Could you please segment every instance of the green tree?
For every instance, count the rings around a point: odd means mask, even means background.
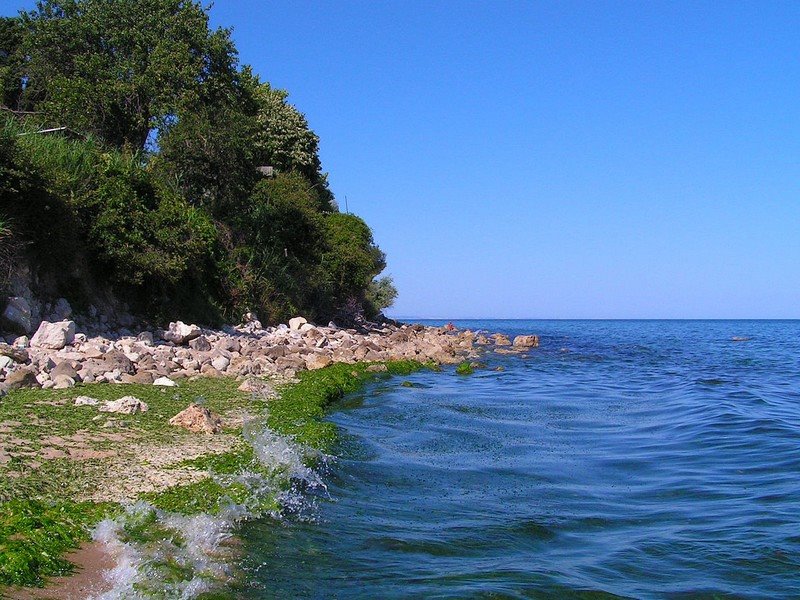
[[[23,37],[23,28],[19,18],[0,18],[0,104],[15,110],[21,108],[20,103],[22,92],[22,80],[23,60],[21,48]]]
[[[254,137],[253,145],[259,159],[265,165],[269,165],[283,172],[296,171],[304,175],[317,192],[320,199],[322,210],[334,210],[333,196],[329,189],[326,175],[322,173],[319,155],[319,138],[309,127],[306,117],[287,101],[288,92],[271,87],[269,83],[260,83],[257,78],[252,81],[253,94],[257,107],[257,130]]]
[[[338,213],[325,216],[325,227],[324,250],[321,260],[329,300],[333,308],[339,308],[353,298],[363,302],[364,295],[373,278],[385,268],[385,255],[374,243],[371,231],[365,222],[355,215]]]
[[[38,2],[35,10],[22,14],[27,31],[23,45],[27,56],[26,75],[33,89],[37,90],[36,106],[59,123],[87,133],[94,133],[110,144],[142,149],[153,131],[167,126],[184,105],[189,104],[198,97],[203,82],[220,80],[217,70],[229,68],[233,46],[225,29],[210,33],[207,12],[199,3],[186,0],[43,0]]]

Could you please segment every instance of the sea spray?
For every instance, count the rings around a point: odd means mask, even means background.
[[[320,476],[309,464],[325,464],[325,456],[271,430],[264,425],[246,421],[243,428],[244,436],[252,448],[254,459],[250,464],[234,473],[211,473],[212,479],[224,489],[232,490],[217,512],[187,515],[160,509],[147,502],[141,501],[127,507],[123,515],[102,521],[95,530],[94,539],[103,544],[117,564],[103,576],[111,587],[108,591],[96,596],[95,600],[117,600],[133,598],[178,598],[187,600],[234,583],[239,575],[235,567],[236,549],[230,542],[239,524],[246,520],[266,516],[281,518],[285,513],[303,519],[312,519],[316,505],[314,497],[317,493],[327,494],[327,489]]]

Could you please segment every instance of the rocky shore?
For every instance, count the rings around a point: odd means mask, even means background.
[[[124,328],[94,336],[86,333],[72,320],[42,321],[32,336],[9,336],[0,346],[0,395],[19,387],[68,388],[80,383],[98,382],[173,385],[178,379],[231,376],[243,379],[254,377],[293,378],[298,371],[319,369],[334,363],[376,362],[407,359],[442,364],[452,364],[477,358],[482,350],[491,349],[500,352],[518,352],[538,345],[538,336],[518,336],[512,340],[500,334],[489,336],[452,328],[384,323],[380,325],[371,324],[361,330],[338,328],[333,323],[320,327],[299,316],[276,327],[263,327],[254,315],[248,314],[241,325],[210,329],[179,321],[170,323],[167,329],[134,332]]]

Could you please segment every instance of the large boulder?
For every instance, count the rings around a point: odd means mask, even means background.
[[[31,339],[30,343],[32,347],[36,347],[59,350],[63,348],[68,344],[72,343],[75,337],[75,325],[74,321],[64,320],[66,321],[53,322],[43,321]]]
[[[513,346],[517,348],[524,348],[539,347],[539,337],[536,335],[519,335],[514,338],[513,342]]]
[[[9,297],[0,319],[0,324],[2,328],[15,333],[26,335],[32,331],[32,313],[30,305],[24,297]]]
[[[201,328],[194,324],[186,324],[180,321],[170,323],[168,329],[163,332],[162,336],[164,340],[172,342],[178,345],[186,344],[190,341],[200,336],[202,332]]]
[[[193,403],[168,421],[172,425],[182,427],[192,432],[199,433],[219,433],[222,429],[222,421],[220,417],[205,407]]]

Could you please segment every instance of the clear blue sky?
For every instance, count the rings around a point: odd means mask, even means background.
[[[800,2],[596,2],[426,1],[302,2],[218,0],[211,12],[215,25],[233,26],[240,57],[273,85],[284,88],[321,138],[322,159],[338,201],[370,223],[401,295],[389,314],[422,317],[619,318],[800,317]],[[5,15],[32,3],[0,0]]]

